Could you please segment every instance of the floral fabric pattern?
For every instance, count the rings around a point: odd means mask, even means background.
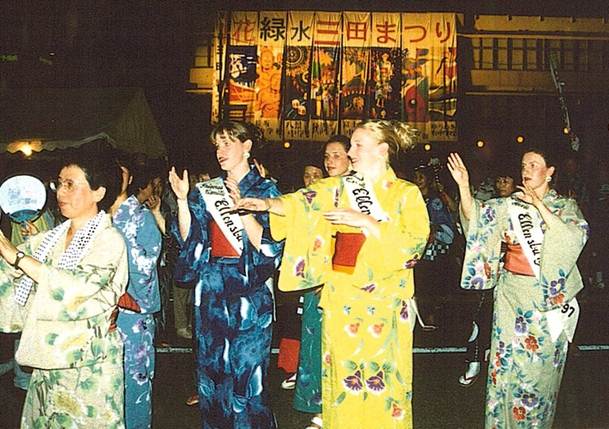
[[[175,280],[183,282],[196,281],[194,296],[194,329],[196,345],[197,381],[203,428],[271,428],[275,426],[265,385],[269,361],[272,330],[273,298],[265,283],[273,274],[279,263],[282,246],[270,237],[268,213],[255,213],[255,218],[263,226],[262,241],[259,251],[249,242],[247,234],[243,233],[243,252],[239,258],[212,258],[208,230],[211,217],[199,190],[195,189],[189,194],[189,206],[192,218],[191,229],[185,241],[181,239],[176,222],[171,225],[171,231],[181,245],[176,265]],[[273,181],[261,177],[254,167],[238,184],[242,197],[278,197],[279,193]]]
[[[15,304],[14,293],[18,272],[4,262],[0,262],[0,330],[7,332],[23,331],[16,357],[20,364],[34,367],[23,411],[21,428],[59,427],[63,428],[96,427],[124,428],[123,401],[123,345],[119,333],[111,328],[112,313],[127,286],[128,272],[127,253],[122,235],[110,225],[110,217],[105,216],[89,250],[74,271],[56,268],[64,249],[65,238],[59,240],[48,256],[40,282],[35,284],[24,308]],[[33,236],[19,247],[30,256],[44,239],[46,232]]]
[[[152,213],[138,201],[135,196],[130,196],[118,208],[113,216],[113,224],[122,234],[126,242],[129,265],[129,280],[127,291],[135,300],[142,311],[135,314],[121,308],[116,323],[125,346],[124,355],[125,389],[125,428],[149,428],[152,424],[152,406],[151,402],[155,357],[154,341],[155,325],[153,313],[160,310],[159,280],[157,266],[162,246],[161,235]]]
[[[543,226],[544,232],[539,280],[535,277],[514,274],[504,269],[501,263],[500,249],[502,237],[514,237],[508,211],[508,200],[504,198],[490,200],[484,203],[476,200],[470,221],[462,220],[467,241],[461,286],[466,289],[487,289],[495,287],[495,302],[487,385],[486,428],[552,428],[559,389],[567,356],[568,342],[564,331],[555,341],[551,339],[545,312],[558,308],[577,294],[583,286],[576,262],[588,236],[588,226],[574,200],[558,196],[553,190],[544,197],[544,203],[554,215],[549,223]]]
[[[323,212],[338,207],[350,207],[341,178],[322,179],[310,187],[282,197],[285,216],[271,215],[271,232],[276,239],[286,238],[285,248],[279,280],[279,288],[286,291],[305,289],[323,284],[320,305],[323,309],[322,334],[322,404],[324,428],[412,428],[412,340],[413,316],[407,307],[414,293],[413,266],[422,256],[429,233],[429,221],[424,201],[417,187],[411,183],[398,179],[390,168],[373,186],[379,202],[390,219],[379,223],[380,238],[368,235],[358,255],[354,272],[350,274],[332,270],[333,238],[337,232],[360,232],[356,228],[332,225],[323,216]]]

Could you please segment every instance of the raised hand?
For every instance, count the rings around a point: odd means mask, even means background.
[[[241,197],[239,187],[237,181],[233,178],[229,176],[229,177],[226,178],[225,183],[229,193],[229,195],[233,201],[234,204],[237,205],[241,199]]]
[[[256,159],[254,157],[253,162],[255,167],[258,171],[261,177],[266,178],[266,170],[265,166]]]
[[[175,167],[172,167],[169,173],[168,179],[172,189],[175,194],[177,199],[186,200],[188,195],[189,188],[188,170],[183,170],[181,179],[176,172]]]
[[[447,167],[453,178],[459,187],[460,188],[469,188],[469,175],[467,169],[460,156],[456,153],[451,153],[448,158]]]

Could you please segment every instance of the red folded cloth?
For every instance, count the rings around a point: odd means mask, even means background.
[[[125,292],[119,299],[118,303],[118,307],[124,309],[132,311],[137,313],[141,313],[141,308],[135,299],[127,292]]]
[[[333,270],[352,274],[355,268],[357,260],[357,257],[367,237],[362,233],[351,233],[337,232],[336,234],[334,254],[332,260],[332,266]]]
[[[211,249],[211,257],[232,257],[237,258],[240,256],[237,252],[227,239],[218,225],[214,220],[211,220],[208,225],[208,229],[210,237]]]

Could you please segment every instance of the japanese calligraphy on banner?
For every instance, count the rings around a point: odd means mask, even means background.
[[[324,141],[330,136],[338,133],[339,81],[341,30],[341,13],[325,12],[315,12],[313,24],[313,44],[312,61],[310,74],[311,78],[311,116],[310,123],[311,129],[310,140]]]
[[[310,134],[309,124],[311,103],[309,95],[311,90],[310,77],[312,50],[314,12],[288,12],[288,36],[285,63],[285,84],[283,90],[283,135],[285,140],[297,140],[308,139]]]
[[[347,135],[351,135],[357,124],[368,117],[369,105],[366,88],[369,73],[370,41],[370,23],[371,13],[345,12],[343,16],[343,49],[340,104],[341,132]]]
[[[402,85],[402,93],[404,109],[404,119],[419,129],[423,140],[444,141],[456,140],[456,124],[455,120],[456,106],[456,18],[454,14],[438,13],[408,13],[402,15],[402,46],[403,50]]]
[[[255,124],[265,131],[265,137],[270,140],[279,140],[281,135],[280,113],[281,107],[281,88],[283,61],[283,51],[286,41],[287,19],[286,12],[260,12],[259,19],[257,78],[255,85],[255,99],[254,112]]]
[[[456,141],[457,48],[456,15],[449,13],[424,13],[271,11],[251,12],[220,12],[215,31],[214,52],[216,56],[214,88],[212,92],[212,119],[229,118],[254,122],[261,127],[269,140],[304,140],[325,141],[329,136],[339,133],[350,135],[358,122],[367,118],[400,120],[410,123],[419,130],[420,141]]]

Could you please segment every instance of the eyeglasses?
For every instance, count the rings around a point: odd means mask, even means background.
[[[74,181],[70,179],[64,179],[58,178],[51,182],[50,187],[52,191],[57,192],[62,188],[67,192],[71,192],[75,190],[78,186],[84,184],[88,184],[87,182],[81,181]]]

